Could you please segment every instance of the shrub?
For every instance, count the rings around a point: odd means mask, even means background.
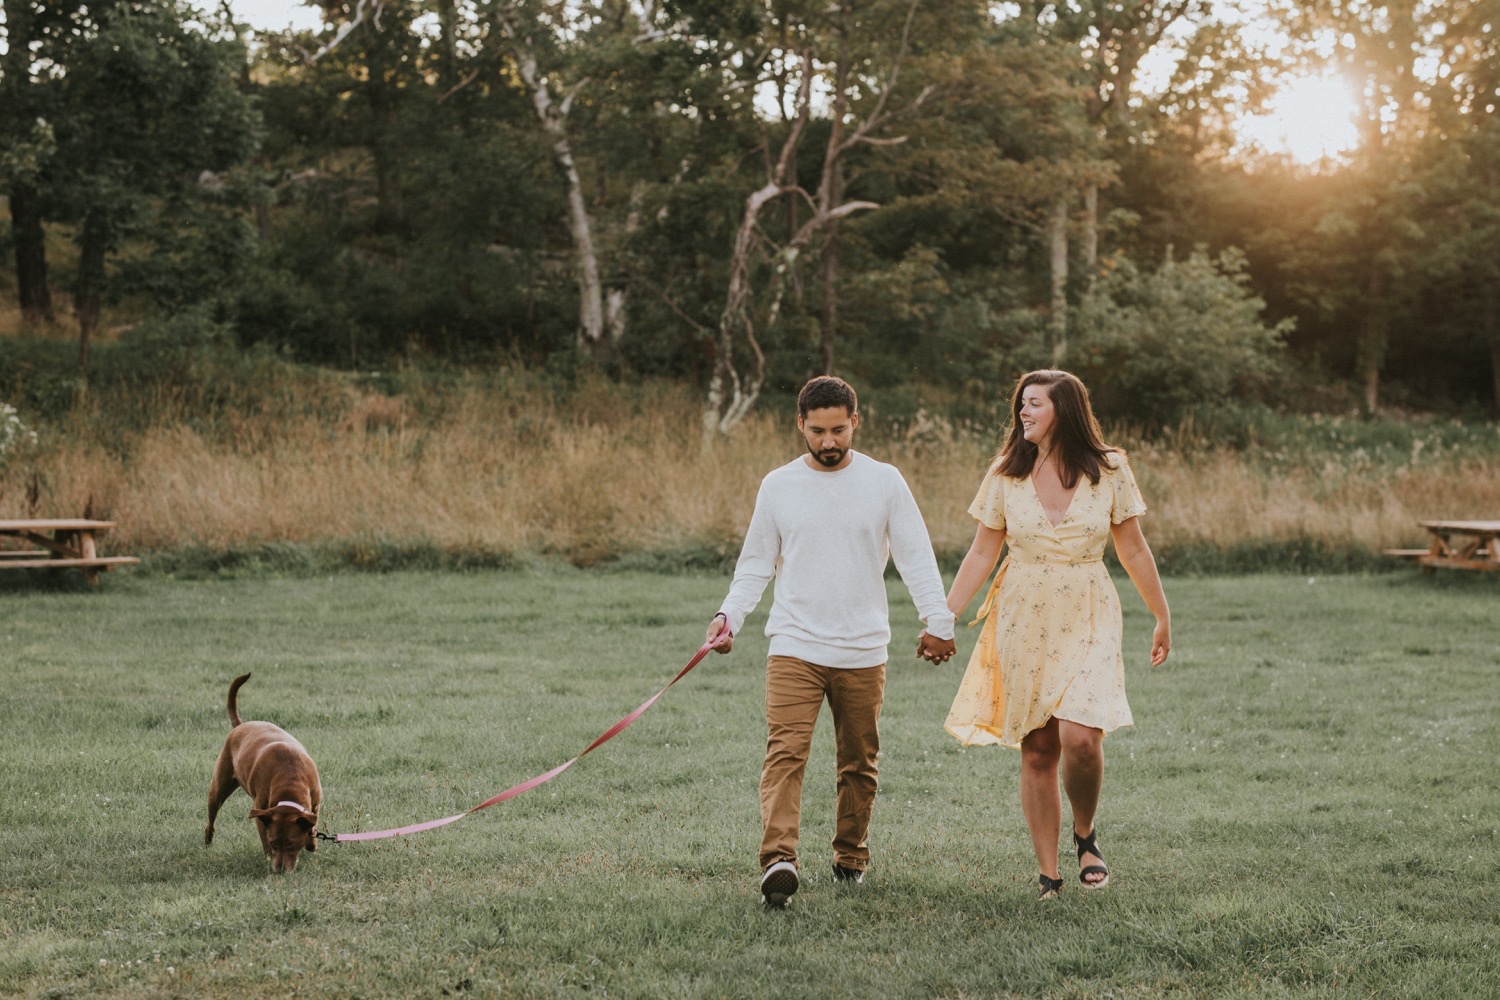
[[[37,443],[37,434],[22,421],[15,407],[7,403],[0,403],[0,469],[3,469],[12,457],[22,450]]]
[[[1214,259],[1197,249],[1184,262],[1169,258],[1153,273],[1143,273],[1128,259],[1119,259],[1084,296],[1075,314],[1073,343],[1065,364],[1087,382],[1099,411],[1151,430],[1178,424],[1197,407],[1231,399],[1257,401],[1278,374],[1282,339],[1293,327],[1291,319],[1267,327],[1261,316],[1265,303],[1249,291],[1243,255],[1232,249]]]

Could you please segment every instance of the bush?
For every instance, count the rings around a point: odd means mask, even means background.
[[[30,428],[22,421],[16,408],[7,403],[0,402],[0,469],[4,467],[13,455],[28,447],[35,446],[38,439],[36,431]]]
[[[1231,249],[1215,260],[1199,249],[1181,263],[1169,257],[1155,273],[1142,273],[1130,260],[1121,258],[1087,291],[1074,315],[1071,350],[1064,364],[1086,381],[1099,411],[1150,430],[1177,425],[1200,405],[1213,406],[1224,400],[1255,401],[1261,399],[1279,373],[1281,343],[1294,324],[1289,319],[1268,327],[1261,317],[1265,303],[1249,291],[1243,255]]]

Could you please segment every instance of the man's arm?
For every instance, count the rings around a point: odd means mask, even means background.
[[[713,648],[718,653],[728,653],[732,649],[734,636],[757,605],[774,574],[780,549],[780,541],[764,479],[757,495],[755,507],[741,550],[730,589],[718,612],[710,622],[705,641],[719,637]]]
[[[903,477],[897,471],[892,489],[889,534],[891,551],[898,570],[926,627],[921,636],[916,656],[935,662],[943,662],[955,653],[954,638],[955,614],[947,607],[945,591],[927,529],[918,506]]]

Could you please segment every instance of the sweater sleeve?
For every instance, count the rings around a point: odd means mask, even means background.
[[[780,537],[776,525],[766,480],[762,480],[750,522],[737,562],[731,587],[720,609],[726,616],[728,626],[732,634],[737,634],[750,614],[758,604],[767,585],[775,574],[780,554]]]
[[[890,533],[889,543],[895,564],[930,635],[939,639],[952,639],[954,635],[955,615],[947,608],[945,590],[926,526],[918,506],[903,476],[892,466]]]

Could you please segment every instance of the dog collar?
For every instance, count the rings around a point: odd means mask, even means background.
[[[306,815],[311,815],[309,811],[296,802],[283,800],[276,803],[272,808],[281,807],[289,807],[294,808]]]

